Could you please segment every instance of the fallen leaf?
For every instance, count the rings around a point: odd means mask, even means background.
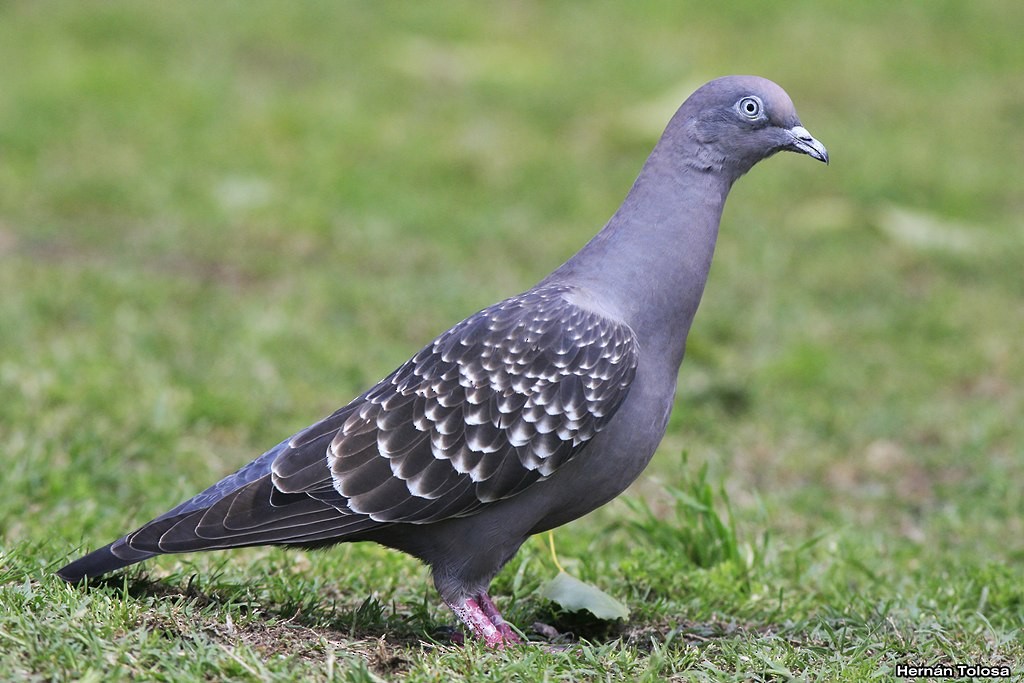
[[[629,618],[629,611],[626,606],[591,584],[586,583],[562,571],[541,588],[541,596],[552,601],[569,611],[577,611],[585,609],[598,618],[608,620]]]

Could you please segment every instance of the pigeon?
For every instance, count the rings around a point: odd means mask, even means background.
[[[64,566],[56,574],[72,584],[163,554],[264,545],[319,548],[343,542],[370,541],[410,554],[428,565],[441,597],[474,637],[497,649],[522,641],[488,595],[489,583],[529,537],[581,517],[618,496],[646,468],[667,428],[687,339],[709,272],[724,204],[734,182],[761,160],[786,149],[828,163],[827,149],[802,126],[788,93],[771,81],[755,76],[726,76],[703,85],[686,100],[671,119],[622,204],[605,226],[577,253],[532,288],[475,313],[436,338],[397,369],[336,412],[279,443],[244,467],[127,535]]]

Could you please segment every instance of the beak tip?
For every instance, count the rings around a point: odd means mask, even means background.
[[[803,126],[798,125],[788,130],[791,141],[789,149],[797,152],[806,154],[811,157],[824,163],[829,166],[829,155],[826,149],[822,143],[813,137]]]

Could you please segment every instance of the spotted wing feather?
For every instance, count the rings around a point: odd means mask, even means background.
[[[317,490],[342,497],[350,510],[380,522],[424,523],[467,514],[485,504],[514,495],[550,475],[571,458],[607,423],[627,394],[636,371],[638,349],[630,327],[569,302],[565,286],[547,286],[504,301],[478,313],[446,332],[351,404],[292,439],[293,448],[329,432],[335,433],[325,456],[329,469],[286,453],[274,463],[274,483],[280,490],[293,492]],[[327,477],[334,489],[323,486]]]

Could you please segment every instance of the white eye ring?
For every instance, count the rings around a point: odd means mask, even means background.
[[[752,119],[760,118],[763,112],[763,102],[757,97],[752,95],[744,97],[737,103],[736,107],[737,111],[747,118]]]

